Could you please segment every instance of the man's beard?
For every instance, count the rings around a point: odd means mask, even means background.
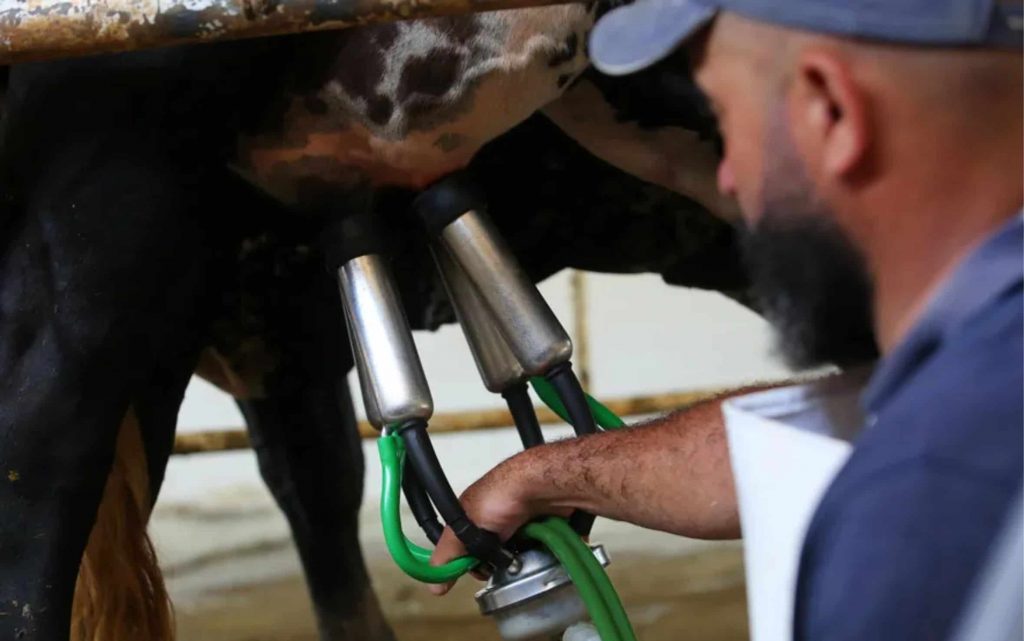
[[[765,147],[775,154],[774,163],[766,163],[763,210],[755,226],[744,234],[743,253],[752,284],[751,291],[755,304],[776,330],[777,348],[789,366],[799,369],[831,363],[843,367],[865,364],[877,358],[878,352],[872,325],[872,283],[861,254],[842,230],[826,207],[817,200],[788,139]]]

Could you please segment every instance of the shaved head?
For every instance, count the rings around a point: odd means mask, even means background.
[[[1020,51],[904,46],[820,34],[762,23],[727,12],[718,16],[693,48],[697,80],[718,117],[726,149],[718,174],[719,189],[737,198],[746,220],[748,266],[763,310],[779,332],[782,351],[797,366],[873,359],[875,341],[885,350],[894,345],[916,315],[940,276],[980,237],[1018,209],[1024,200],[1022,156],[1024,73]]]

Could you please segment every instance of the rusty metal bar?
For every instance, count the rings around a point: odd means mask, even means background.
[[[0,64],[134,50],[188,43],[196,43],[352,27],[371,23],[567,3],[574,0],[0,0]]]
[[[751,389],[749,385],[744,387],[702,390],[623,398],[609,401],[605,403],[612,411],[623,417],[670,412],[710,399]],[[246,431],[238,427],[229,429],[180,434],[176,438],[173,453],[178,455],[249,449],[250,443]],[[430,423],[430,433],[455,433],[512,426],[512,418],[505,409],[487,410],[435,414]],[[544,425],[557,424],[563,422],[557,416],[545,408],[537,408],[539,422]],[[360,436],[365,439],[376,438],[380,434],[364,421],[359,421]]]

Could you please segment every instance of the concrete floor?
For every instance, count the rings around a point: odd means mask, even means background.
[[[178,618],[180,641],[316,641],[315,627],[300,567],[287,525],[264,488],[238,486],[232,491],[215,492],[186,503],[158,502],[151,529]],[[622,598],[641,641],[738,641],[748,638],[742,555],[739,542],[701,542],[643,529],[607,519],[597,519],[591,540],[604,546],[612,560],[608,571]],[[469,577],[460,581],[453,593],[443,598],[432,597],[425,586],[403,575],[386,554],[375,496],[368,496],[360,515],[361,542],[370,575],[386,615],[401,641],[499,641],[494,625],[478,613],[473,594],[483,585]],[[497,430],[486,433],[438,438],[439,444],[472,452],[516,447],[512,430]],[[488,456],[482,461],[451,467],[459,484],[484,470],[494,457]],[[368,465],[368,494],[372,494],[378,470]],[[403,523],[415,523],[407,509],[403,509]],[[420,533],[409,527],[408,534],[423,543]]]
[[[629,553],[614,556],[609,572],[624,602],[640,641],[740,641],[748,638],[741,555],[737,547],[715,547],[678,556]],[[180,641],[318,641],[302,578],[293,576],[219,590],[177,606]],[[478,614],[472,595],[481,585],[473,580],[461,580],[452,593],[443,598],[432,597],[423,586],[402,575],[385,556],[376,555],[370,559],[371,572],[387,618],[401,641],[500,641],[493,623]]]

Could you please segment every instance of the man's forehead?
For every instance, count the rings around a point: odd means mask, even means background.
[[[754,21],[732,13],[722,12],[688,43],[695,78],[699,84],[722,82],[731,78],[742,78],[744,82],[751,82],[772,72],[803,36],[789,29]]]
[[[697,32],[682,45],[685,49],[692,66],[696,68],[702,61],[708,41],[718,21],[717,16]]]
[[[708,61],[707,51],[709,39],[712,31],[715,27],[716,19],[703,29],[684,45],[691,68],[692,74],[697,84],[703,89],[705,81],[707,75]]]
[[[788,38],[795,34],[792,30],[747,18],[733,12],[721,12],[694,40],[695,45],[700,40],[702,48],[709,50],[712,55],[742,56],[754,58],[762,58],[775,54],[773,50],[785,46]]]
[[[744,63],[750,63],[753,51],[750,47],[743,45],[736,32],[735,23],[728,15],[719,15],[687,43],[687,52],[691,61],[694,79],[706,92],[727,75],[742,67]]]

